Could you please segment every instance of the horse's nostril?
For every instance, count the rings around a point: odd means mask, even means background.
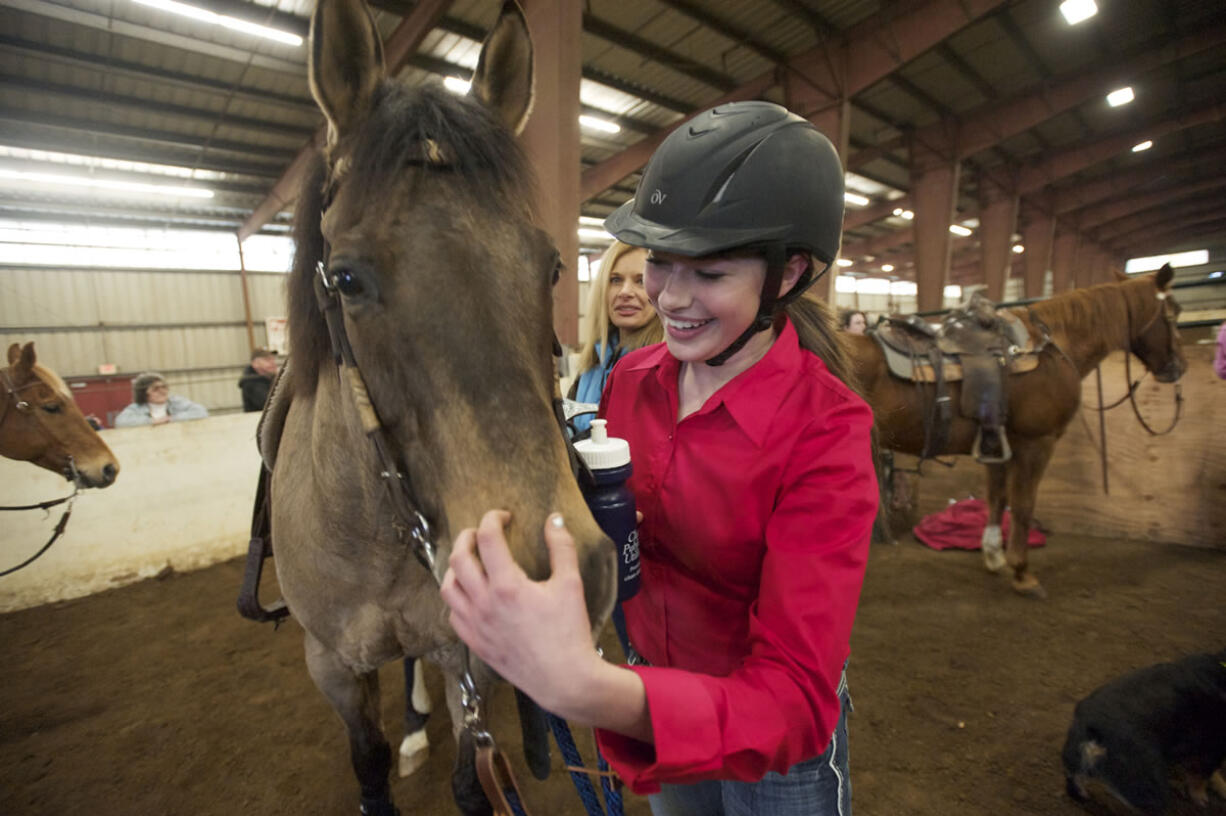
[[[110,484],[115,480],[116,474],[116,467],[112,464],[106,464],[102,469],[102,473],[105,484]]]

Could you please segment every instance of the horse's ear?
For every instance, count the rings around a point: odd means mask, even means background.
[[[28,378],[32,373],[36,358],[33,340],[22,346],[16,343],[12,344],[8,351],[9,364],[14,367],[16,381],[21,382]]]
[[[353,128],[369,110],[376,87],[384,76],[383,44],[372,15],[364,0],[320,0],[311,18],[308,63],[308,76],[311,93],[329,121],[329,145]]]
[[[533,48],[524,14],[515,0],[506,0],[497,22],[484,41],[471,87],[471,94],[492,111],[514,134],[520,134],[527,120],[533,103]]]
[[[1155,274],[1155,283],[1160,291],[1166,291],[1173,279],[1174,274],[1173,269],[1168,262]]]
[[[1122,282],[1126,281],[1130,279],[1128,275],[1123,271],[1117,268],[1112,268],[1111,271],[1113,275],[1117,282]]]

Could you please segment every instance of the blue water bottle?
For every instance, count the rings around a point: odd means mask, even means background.
[[[575,443],[575,449],[592,473],[594,484],[583,492],[590,511],[604,533],[612,539],[618,553],[618,585],[617,602],[613,614],[614,624],[624,650],[629,654],[627,638],[621,604],[635,595],[639,589],[640,575],[639,542],[634,498],[627,485],[632,469],[629,445],[625,440],[607,437],[606,419],[593,419],[590,438]]]

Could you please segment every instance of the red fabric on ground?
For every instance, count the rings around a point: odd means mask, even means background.
[[[971,498],[952,503],[943,510],[924,517],[913,529],[914,536],[922,543],[936,550],[954,549],[977,550],[981,548],[982,535],[988,520],[988,509],[985,501]],[[1046,537],[1040,530],[1032,527],[1029,532],[1028,544],[1031,548],[1045,545]],[[1001,524],[1003,541],[1007,547],[1011,515],[1007,509],[1003,514]]]

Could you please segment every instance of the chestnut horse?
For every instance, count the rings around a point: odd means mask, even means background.
[[[489,813],[489,805],[475,784],[472,731],[464,727],[458,680],[469,666],[468,654],[451,629],[437,588],[454,537],[494,507],[511,511],[507,535],[515,560],[536,580],[550,572],[542,531],[549,512],[561,511],[574,534],[593,626],[602,624],[614,601],[615,553],[584,504],[555,415],[551,287],[559,264],[549,237],[532,225],[532,175],[514,137],[528,116],[532,90],[532,47],[521,10],[508,2],[483,47],[469,97],[457,97],[436,86],[415,89],[385,76],[380,35],[363,0],[321,0],[312,17],[308,73],[312,94],[328,120],[328,141],[299,197],[295,222],[296,256],[288,284],[291,360],[278,390],[289,400],[272,475],[271,525],[280,590],[304,632],[308,672],[347,727],[352,764],[361,788],[363,814],[395,814],[389,787],[390,750],[380,725],[377,667],[403,657],[426,657],[439,666],[447,679],[447,700],[459,746],[452,788],[463,813]],[[493,673],[473,659],[470,673],[478,690],[488,689]],[[423,537],[438,545],[434,568],[419,562]],[[396,503],[397,484],[406,485],[411,511]]]
[[[1159,272],[1061,294],[1029,306],[1012,309],[1038,343],[1045,325],[1051,334],[1051,343],[1042,351],[1037,369],[1010,377],[1007,389],[1007,434],[1014,455],[1007,463],[987,465],[989,521],[982,538],[985,566],[992,572],[1012,567],[1012,587],[1021,594],[1043,597],[1043,586],[1028,568],[1026,538],[1033,516],[1038,486],[1056,443],[1080,407],[1081,382],[1111,351],[1122,350],[1136,355],[1159,382],[1175,382],[1187,368],[1175,322],[1180,308],[1167,292],[1174,273],[1168,265]],[[873,409],[881,447],[919,456],[924,446],[924,419],[932,398],[931,388],[919,389],[914,383],[891,376],[879,343],[867,336],[845,335],[865,395]],[[938,454],[970,454],[978,423],[957,415],[953,420],[948,443]],[[1008,547],[1003,554],[1000,520],[1007,502],[1013,515]],[[948,383],[952,405],[959,406],[961,382]]]
[[[119,471],[119,465],[113,453],[81,413],[64,381],[52,371],[37,364],[34,343],[30,341],[23,346],[14,342],[8,349],[8,367],[0,370],[0,387],[4,392],[4,402],[0,410],[0,455],[16,460],[27,461],[63,476],[78,487],[107,487],[115,481]]]

